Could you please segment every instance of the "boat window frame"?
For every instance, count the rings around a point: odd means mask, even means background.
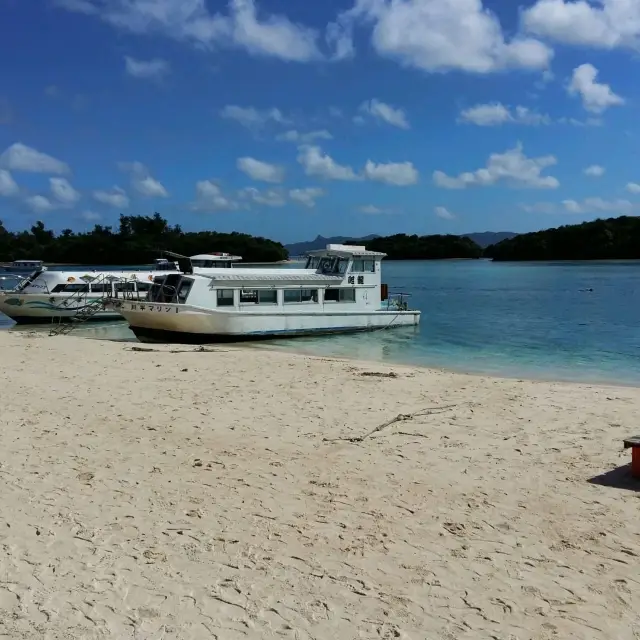
[[[317,288],[313,289],[302,289],[283,289],[283,304],[287,305],[292,304],[317,304],[319,301],[319,292]],[[294,294],[298,294],[296,300],[287,300],[287,294]],[[303,292],[310,292],[310,295],[308,299],[303,299]]]
[[[254,288],[250,289],[239,289],[239,305],[242,306],[262,305],[273,306],[278,306],[279,300],[278,289],[272,288]],[[262,293],[270,293],[275,294],[275,301],[262,301],[260,298]],[[255,300],[243,300],[243,293],[246,298],[246,292],[255,292]]]
[[[375,273],[375,260],[362,257],[363,258],[353,258],[353,259],[350,271],[352,273]],[[366,268],[368,264],[372,268]]]
[[[216,290],[216,307],[235,307],[236,303],[235,289],[231,288],[220,288]],[[221,294],[227,293],[231,292],[231,297],[222,295]],[[231,302],[225,302],[221,304],[221,300],[227,300]]]
[[[327,288],[324,290],[323,301],[330,304],[347,303],[356,303],[356,289],[353,287],[334,287],[332,288]],[[326,296],[328,292],[338,292],[338,300],[327,300]],[[354,299],[344,299],[344,292],[348,292],[347,291],[352,293]]]

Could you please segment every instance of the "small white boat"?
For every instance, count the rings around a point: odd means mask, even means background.
[[[229,271],[196,272],[191,265],[181,263],[181,273],[156,276],[146,300],[111,300],[106,304],[126,318],[134,334],[143,342],[189,342],[194,343],[232,341],[364,331],[418,325],[421,311],[409,309],[402,298],[389,298],[386,285],[381,284],[381,261],[387,254],[369,251],[363,246],[330,244],[323,250],[310,252],[304,269],[236,269]]]
[[[106,308],[100,303],[107,300],[146,299],[154,278],[181,273],[177,264],[164,259],[157,259],[153,267],[137,270],[116,269],[107,271],[63,271],[49,270],[41,263],[30,275],[19,277],[16,285],[16,275],[10,276],[13,288],[3,289],[0,281],[0,311],[18,323],[42,323],[54,320],[71,320],[75,318],[102,320],[117,320],[123,317],[112,307]],[[198,255],[192,258],[199,264],[213,264],[214,267],[196,267],[197,271],[207,272],[212,269],[229,268],[242,257],[224,253]]]
[[[2,272],[15,273],[30,273],[43,267],[43,260],[18,260],[12,262],[9,264],[4,266],[0,269]]]

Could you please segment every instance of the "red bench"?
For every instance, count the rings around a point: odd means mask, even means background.
[[[631,472],[633,477],[640,479],[640,436],[635,436],[624,440],[624,449],[632,448],[632,455]]]

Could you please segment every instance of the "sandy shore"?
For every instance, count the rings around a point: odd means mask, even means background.
[[[412,639],[638,639],[640,630],[640,481],[630,481],[621,439],[640,431],[640,389],[506,380],[222,347],[211,352],[133,352],[130,344],[0,333],[2,411],[0,415],[0,637],[34,639],[317,639],[397,638]],[[399,414],[415,415],[370,433]],[[393,372],[395,377],[363,375]]]

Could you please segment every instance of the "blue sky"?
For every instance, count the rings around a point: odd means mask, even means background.
[[[327,235],[462,233],[487,230],[525,231],[620,214],[636,214],[640,206],[638,99],[640,91],[640,0],[604,0],[596,4],[558,0],[517,3],[505,0],[328,0],[317,2],[271,0],[0,0],[0,218],[9,229],[22,229],[41,218],[49,228],[79,230],[117,222],[118,215],[159,212],[186,229],[239,230],[288,242]]]

